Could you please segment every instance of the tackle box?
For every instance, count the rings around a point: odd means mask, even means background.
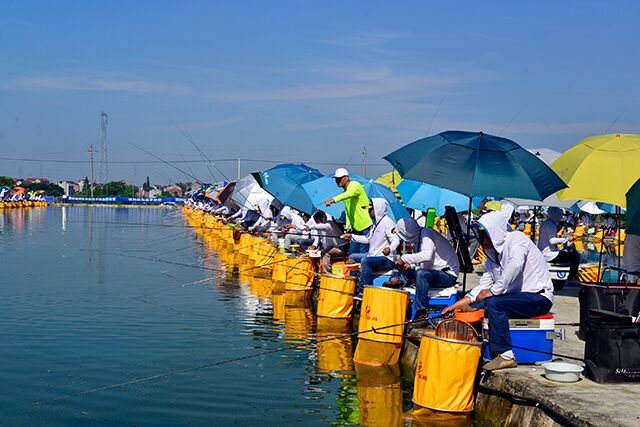
[[[509,322],[511,339],[516,361],[520,364],[533,364],[539,362],[548,361],[552,359],[553,345],[553,340],[555,337],[555,322],[552,313],[547,315],[536,317],[529,319],[510,319]],[[486,317],[483,321],[483,330],[485,338],[489,338],[488,324],[489,322]],[[485,343],[483,350],[483,355],[485,359],[491,359],[488,343]]]

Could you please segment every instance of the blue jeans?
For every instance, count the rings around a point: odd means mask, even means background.
[[[369,247],[369,245],[367,244],[358,243],[354,241],[353,240],[350,244],[349,251],[349,256],[350,258],[352,254],[360,254],[364,253],[364,254],[368,253]],[[369,227],[359,232],[354,232],[354,234],[363,235],[367,235],[371,227]]]
[[[373,257],[366,257],[361,260],[361,273],[358,285],[357,294],[362,291],[364,286],[369,286],[373,285],[374,276],[388,271],[394,269],[395,263],[386,257],[382,256],[377,256]]]
[[[457,277],[452,274],[438,270],[426,269],[416,269],[414,275],[415,275],[416,291],[415,297],[416,311],[416,315],[422,314],[428,306],[429,299],[428,292],[431,287],[446,288],[452,286],[456,283]],[[411,269],[402,274],[406,277],[411,277]]]
[[[532,317],[540,316],[548,313],[552,306],[552,302],[541,294],[526,292],[519,292],[499,295],[490,297],[473,306],[479,308],[484,308],[486,316],[489,322],[489,349],[492,357],[503,353],[512,349],[512,345],[509,326],[509,319],[528,319]]]

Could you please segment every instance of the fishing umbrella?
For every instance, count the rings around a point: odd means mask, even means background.
[[[233,203],[231,197],[236,187],[236,182],[234,181],[226,184],[223,188],[218,191],[214,198],[218,203],[223,204],[228,203]]]
[[[468,211],[472,206],[472,197],[513,197],[529,199],[541,200],[567,186],[557,174],[539,158],[511,140],[479,132],[448,131],[418,140],[383,157],[397,169],[403,178],[419,181],[447,189],[468,196]],[[469,242],[471,215],[468,215],[466,242]],[[463,280],[463,289],[466,289],[466,268]]]
[[[575,200],[559,200],[556,192],[547,197],[543,201],[528,199],[512,198],[506,199],[518,206],[530,206],[535,208],[543,206],[550,207],[557,207],[563,209],[569,209],[578,202]],[[562,153],[547,148],[536,148],[528,150],[550,166]]]
[[[626,194],[626,204],[627,208],[626,217],[626,234],[640,235],[640,180],[638,180],[629,190]]]
[[[623,208],[626,207],[626,193],[640,177],[640,135],[634,134],[610,134],[586,138],[579,142],[554,161],[551,166],[568,185],[567,189],[562,190],[558,194],[559,200],[575,199],[609,203]]]
[[[596,215],[604,214],[607,212],[603,210],[596,204],[596,203],[588,201],[584,201],[577,203],[577,207],[578,207],[580,211],[585,212],[589,214]]]
[[[235,188],[231,196],[232,200],[236,202],[240,208],[243,208],[251,210],[259,210],[258,206],[259,200],[266,199],[272,202],[274,198],[274,196],[270,194],[261,187],[251,174],[237,181]]]
[[[446,206],[452,206],[458,211],[466,211],[470,199],[467,196],[436,186],[415,181],[409,179],[405,179],[396,187],[405,205],[410,208],[423,212],[427,211],[430,208],[435,208],[437,216],[443,216]]]
[[[515,197],[519,198],[541,200],[567,186],[557,174],[539,158],[511,140],[479,132],[448,131],[418,140],[383,157],[399,171],[402,177],[442,187],[470,197],[477,196]]]
[[[402,178],[398,172],[395,169],[394,171],[386,173],[377,178],[375,181],[381,184],[386,186],[395,191],[398,185],[402,182]]]
[[[324,205],[324,201],[338,195],[342,190],[336,184],[335,180],[332,175],[328,175],[302,185],[305,191],[307,192],[315,207],[331,215],[335,218],[344,219],[345,214],[343,203],[335,203],[328,207]],[[406,209],[399,200],[389,188],[370,179],[361,177],[356,175],[350,175],[350,179],[362,184],[369,198],[382,198],[386,199],[389,205],[387,214],[396,222],[402,218],[409,216]]]
[[[262,172],[254,173],[253,176],[262,187],[264,189],[274,196],[284,204],[311,215],[315,211],[314,204],[302,185],[323,177],[323,175],[318,169],[311,168],[304,164],[281,164]]]

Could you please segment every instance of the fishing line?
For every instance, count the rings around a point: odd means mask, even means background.
[[[626,109],[622,111],[615,119],[603,133],[606,134],[621,117],[625,114],[626,110]]]
[[[399,326],[404,326],[417,322],[414,320],[409,321],[356,332],[337,335],[322,339],[316,339],[312,341],[294,345],[281,347],[252,354],[216,361],[206,363],[194,366],[176,369],[148,376],[138,378],[122,382],[71,393],[53,398],[34,402],[32,405],[37,406],[48,404],[71,398],[113,389],[169,377],[181,374],[241,361],[283,352],[302,349],[306,349],[311,345],[342,339],[349,337],[355,337],[361,334],[378,331]],[[417,320],[422,322],[422,319]]]
[[[159,160],[177,170],[189,177],[195,180],[196,183],[202,184],[202,182],[197,178],[174,165],[164,160],[158,156],[132,143],[129,144],[141,151]]]
[[[202,158],[206,160],[207,160],[206,156],[202,152],[195,144],[192,139],[190,135],[189,135],[181,128],[172,121],[170,122],[197,150]],[[208,164],[205,164],[205,165],[209,171],[214,182],[217,181],[217,180]]]
[[[426,135],[427,136],[429,135],[430,131],[431,128],[439,112],[441,107],[444,100],[444,96],[440,101],[436,110],[429,125]]]
[[[526,107],[526,105],[524,105],[511,119],[502,130],[498,135],[499,136],[501,136],[512,123],[524,110]]]

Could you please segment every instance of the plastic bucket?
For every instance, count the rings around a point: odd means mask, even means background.
[[[285,263],[286,269],[286,291],[293,291],[312,290],[314,274],[313,265],[309,257],[304,256],[302,257],[291,257],[287,259]]]
[[[481,354],[482,342],[472,342],[455,340],[431,335],[424,335],[421,340],[418,356],[418,362],[414,382],[413,402],[420,407],[441,411],[454,412],[471,412],[474,407],[474,386]]]
[[[402,343],[404,328],[403,321],[405,323],[408,299],[408,293],[401,290],[379,287],[365,286],[364,290],[358,332],[374,329],[384,328],[378,333],[372,331],[362,333],[358,338],[374,341],[394,343]],[[396,325],[398,326],[388,327],[390,325]]]
[[[279,253],[275,253],[273,258],[272,271],[272,281],[282,282],[282,283],[286,282],[286,266],[285,264],[288,258],[287,254]]]
[[[322,274],[320,278],[317,307],[317,315],[320,317],[339,318],[338,319],[351,317],[354,302],[353,297],[355,293],[356,285],[356,279],[354,278],[332,275],[326,275]]]

